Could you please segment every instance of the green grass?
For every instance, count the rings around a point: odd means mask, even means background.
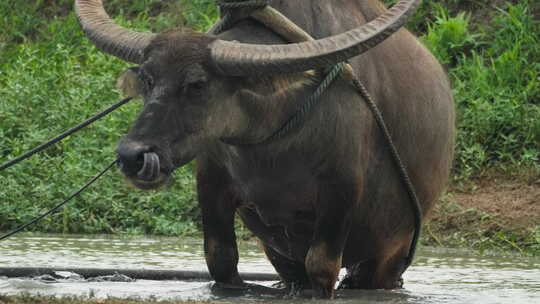
[[[466,180],[480,174],[488,168],[524,168],[540,172],[540,24],[538,20],[539,2],[532,0],[510,1],[496,10],[487,6],[491,1],[448,0],[444,1],[426,1],[408,25],[446,66],[453,84],[458,112],[458,136],[454,174],[456,180]],[[9,0],[0,2],[0,128],[0,162],[10,159],[83,120],[121,98],[114,88],[116,77],[128,66],[121,61],[97,51],[84,36],[72,12],[73,0],[47,1],[28,1]],[[35,157],[0,174],[0,230],[9,230],[48,209],[81,185],[114,158],[115,145],[121,136],[126,133],[140,107],[140,101],[134,101],[81,133]],[[172,235],[192,234],[199,231],[199,212],[197,208],[191,166],[176,171],[176,182],[163,192],[140,192],[126,186],[117,172],[107,175],[92,189],[70,204],[57,215],[46,218],[30,230],[46,232],[97,233],[142,233]],[[187,25],[204,32],[216,19],[217,11],[213,0],[183,1],[133,0],[108,0],[106,5],[110,13],[120,23],[136,29],[158,31],[173,27]],[[487,17],[478,17],[481,10],[488,10]]]
[[[121,98],[114,88],[116,76],[127,67],[125,63],[97,51],[84,36],[70,8],[73,1],[61,1],[61,5],[52,8],[39,1],[32,3],[24,1],[1,1],[0,6],[0,28],[7,29],[0,37],[0,58],[9,59],[0,61],[0,161],[5,161],[72,126]],[[136,100],[80,133],[44,152],[0,174],[0,230],[9,230],[48,209],[81,185],[113,159],[116,142],[126,133],[140,107],[140,101]],[[190,234],[198,231],[198,215],[190,166],[177,170],[175,183],[164,192],[139,193],[125,184],[117,172],[104,177],[90,190],[64,208],[59,215],[46,218],[31,229],[46,232],[120,233],[141,233],[175,235]],[[161,1],[108,1],[114,16],[130,15],[130,21],[121,21],[136,28],[146,28],[155,23],[162,24],[162,29],[174,25],[166,19],[167,14],[152,15],[146,8]],[[56,13],[65,16],[55,17]]]
[[[540,23],[529,14],[527,1],[523,1],[519,4],[510,6],[500,11],[490,24],[490,28],[479,33],[476,38],[465,31],[462,39],[458,39],[443,51],[439,51],[431,42],[430,32],[427,36],[427,44],[441,57],[454,53],[455,65],[450,71],[459,112],[457,152],[455,172],[462,177],[469,177],[489,166],[510,164],[522,166],[539,168],[540,152],[540,40]],[[442,17],[440,24],[435,30],[442,28],[441,33],[447,31],[444,27],[463,23],[463,19],[458,20]]]
[[[540,3],[531,0],[498,2],[503,5],[493,7],[493,1],[446,0],[448,1],[423,1],[420,12],[412,18],[409,28],[421,35],[421,39],[448,70],[453,86],[458,115],[458,132],[456,154],[454,166],[454,179],[465,180],[479,175],[488,169],[497,167],[503,170],[507,168],[526,168],[540,173],[540,22],[538,18]],[[385,1],[391,3],[397,1]]]

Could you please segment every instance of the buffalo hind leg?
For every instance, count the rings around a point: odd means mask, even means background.
[[[230,179],[226,173],[209,162],[198,161],[197,186],[199,204],[201,205],[204,239],[204,246],[206,262],[210,273],[212,277],[216,282],[217,287],[229,289],[241,289],[246,286],[240,277],[237,269],[238,259],[239,259],[234,228],[234,220],[236,209],[236,205],[235,198],[230,185]]]
[[[405,270],[409,248],[410,241],[410,237],[405,237],[400,241],[393,242],[394,246],[388,247],[382,252],[384,253],[380,259],[378,259],[373,279],[373,289],[394,289],[403,287],[403,282],[402,275]]]
[[[344,279],[340,282],[339,289],[391,289],[402,288],[403,284],[402,275],[405,270],[407,256],[409,248],[406,244],[408,242],[402,242],[396,243],[389,241],[389,243],[393,243],[397,246],[388,246],[381,251],[381,255],[376,258],[361,262],[347,268],[347,274]]]

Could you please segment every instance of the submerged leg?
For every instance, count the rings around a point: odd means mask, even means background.
[[[410,237],[405,237],[398,241],[393,242],[394,246],[388,246],[383,252],[382,257],[378,259],[372,283],[372,289],[394,289],[403,287],[402,275],[405,270],[406,264],[406,259],[408,254],[410,241]]]
[[[400,241],[392,240],[383,243],[387,245],[380,244],[381,248],[378,252],[378,257],[361,262],[347,268],[347,276],[340,282],[339,289],[391,289],[402,288],[403,284],[402,275],[405,269],[407,255],[409,247],[407,238]]]
[[[327,298],[333,298],[334,294],[334,287],[336,283],[341,266],[343,252],[350,228],[352,209],[357,198],[356,192],[352,186],[347,187],[345,183],[331,183],[323,186],[319,192],[317,218],[315,226],[315,231],[312,244],[307,254],[305,261],[306,269],[312,285],[314,293],[314,297]]]
[[[210,274],[219,286],[227,288],[243,288],[245,285],[240,277],[237,269],[238,259],[239,259],[234,228],[234,219],[236,208],[236,203],[235,198],[228,174],[221,169],[214,165],[209,161],[198,161],[197,183],[198,197],[200,206],[202,210],[202,220],[203,224],[205,257]]]

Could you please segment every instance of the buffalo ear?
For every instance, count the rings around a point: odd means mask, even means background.
[[[126,70],[117,80],[116,86],[118,90],[119,90],[127,97],[131,97],[136,98],[142,95],[142,90],[143,86],[138,76],[139,67],[131,67]]]

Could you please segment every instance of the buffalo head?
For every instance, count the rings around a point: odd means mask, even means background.
[[[245,77],[301,72],[315,68],[329,66],[358,55],[372,48],[400,29],[421,1],[417,0],[402,0],[376,19],[357,28],[339,35],[318,40],[286,45],[257,45],[226,41],[212,35],[179,31],[171,31],[160,34],[134,32],[115,24],[104,10],[102,0],[76,0],[76,11],[82,28],[95,45],[103,51],[140,66],[131,69],[125,78],[144,99],[144,107],[130,133],[120,142],[117,150],[122,171],[136,186],[143,188],[155,188],[164,183],[174,169],[190,161],[208,144],[227,136],[241,136],[245,128],[249,128],[249,115],[255,107],[245,103],[256,102],[239,94],[244,88],[240,84]]]

